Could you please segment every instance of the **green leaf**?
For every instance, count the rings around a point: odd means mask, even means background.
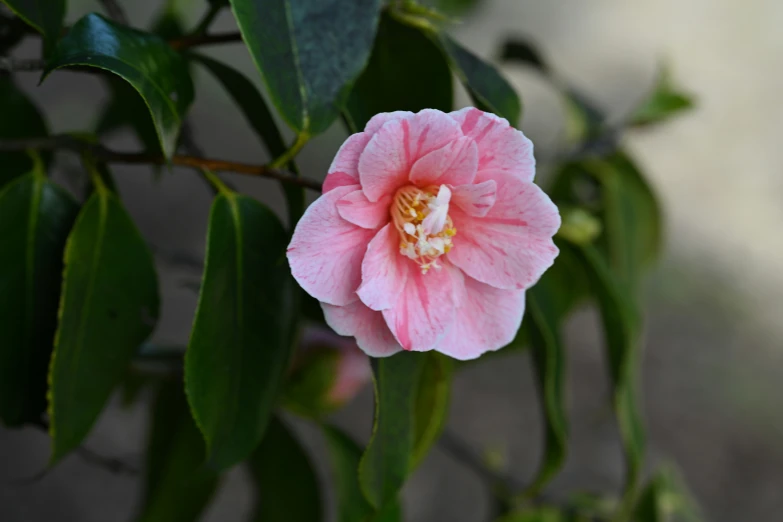
[[[46,180],[42,172],[34,171],[9,184],[0,194],[0,293],[4,297],[0,302],[0,336],[3,340],[0,349],[0,418],[8,426],[18,426],[26,422],[39,422],[46,405],[47,371],[56,325],[62,269],[62,258],[65,242],[78,210],[78,205],[65,191]]]
[[[324,131],[336,118],[345,102],[352,83],[361,72],[369,57],[381,6],[381,0],[367,0],[360,2],[353,0],[230,0],[241,32],[256,65],[264,79],[273,102],[289,125],[302,135],[314,135]]]
[[[31,26],[41,33],[44,37],[46,48],[50,50],[59,37],[66,11],[66,4],[65,0],[46,0],[45,3],[40,0],[2,0],[13,12]]]
[[[526,39],[516,37],[506,41],[503,45],[500,58],[503,61],[516,62],[527,65],[539,71],[545,75],[549,75],[551,70],[543,55],[533,42]]]
[[[323,519],[322,503],[318,480],[305,450],[291,432],[280,419],[273,417],[267,429],[262,442],[247,462],[258,488],[258,502],[252,519],[256,522],[317,522]]]
[[[0,74],[0,124],[0,139],[21,139],[41,137],[48,135],[46,124],[35,105],[15,85],[11,75]],[[0,152],[0,189],[12,180],[30,171],[33,167],[33,161],[30,155],[24,152]]]
[[[565,399],[565,352],[560,333],[562,317],[557,300],[557,290],[553,287],[559,283],[547,272],[535,286],[527,292],[527,316],[533,360],[545,419],[545,451],[535,479],[524,494],[533,497],[553,478],[562,467],[567,456],[568,446],[568,432],[567,407]]]
[[[594,175],[601,185],[602,218],[604,222],[603,231],[599,243],[606,253],[612,268],[618,275],[621,282],[629,287],[633,296],[638,288],[644,271],[658,256],[661,248],[662,238],[661,211],[656,197],[651,188],[632,160],[621,151],[605,159],[587,160],[584,164],[590,173]]]
[[[156,272],[150,251],[118,198],[101,184],[83,207],[69,236],[65,251],[65,261],[59,323],[49,375],[50,391],[49,401],[50,431],[53,449],[51,464],[79,445],[90,429],[112,391],[123,378],[132,357],[138,347],[150,335],[158,318],[159,304]]]
[[[672,522],[676,520],[683,522],[698,522],[703,520],[698,508],[692,499],[680,476],[672,466],[664,466],[654,474],[643,491],[635,508],[633,518],[634,522]]]
[[[216,197],[210,213],[205,269],[195,319],[185,360],[186,390],[195,419],[206,440],[211,465],[223,469],[244,460],[261,440],[286,373],[293,341],[297,294],[285,257],[287,236],[277,217],[267,208],[250,197],[224,192]]]
[[[194,96],[192,82],[185,60],[158,36],[120,25],[93,13],[81,18],[60,42],[47,62],[42,81],[54,70],[61,67],[82,66],[94,67],[108,71],[126,80],[141,96],[151,115],[164,154],[169,158],[174,154],[177,138],[182,122]]]
[[[663,122],[674,116],[690,109],[694,106],[693,97],[677,89],[673,84],[669,68],[663,67],[660,72],[655,86],[650,94],[642,101],[629,118],[629,125],[642,126]]]
[[[613,392],[613,404],[626,456],[626,488],[621,509],[628,511],[635,501],[641,468],[643,464],[646,441],[644,430],[637,402],[637,388],[638,341],[641,327],[641,317],[636,303],[630,296],[627,289],[615,275],[599,251],[591,245],[579,247],[579,255],[586,270],[599,306],[604,333]]]
[[[569,522],[570,518],[564,513],[553,507],[539,507],[528,510],[510,513],[505,515],[500,518],[495,520],[495,522]]]
[[[338,349],[319,348],[317,351],[296,361],[284,385],[283,400],[285,407],[299,415],[315,419],[320,419],[331,413],[340,407],[343,403],[336,403],[329,398],[329,393],[336,381],[341,356]]]
[[[216,491],[219,481],[218,473],[204,465],[205,447],[203,440],[191,416],[180,380],[168,380],[160,386],[152,412],[151,426],[147,450],[143,498],[137,522],[195,522],[199,519]]]
[[[375,114],[400,110],[417,112],[428,107],[446,112],[453,109],[453,94],[452,77],[448,64],[439,48],[419,30],[404,24],[385,14],[381,18],[376,39],[368,65],[356,82],[346,103],[346,112],[354,131],[361,130]]]
[[[375,417],[371,439],[361,459],[359,470],[359,479],[363,493],[372,506],[380,511],[395,500],[410,471],[415,451],[415,421],[416,391],[424,365],[425,359],[421,353],[402,352],[393,356],[372,360],[375,391]]]
[[[328,425],[322,425],[324,435],[333,470],[333,482],[335,489],[337,508],[337,522],[363,522],[373,514],[374,510],[362,494],[358,480],[358,471],[361,455],[361,449],[352,439],[336,428]]]
[[[440,42],[449,59],[455,73],[467,89],[478,108],[488,111],[508,120],[512,126],[517,127],[520,119],[522,107],[521,100],[513,88],[494,66],[486,62],[458,43],[447,35],[443,34],[440,38]]]
[[[110,76],[106,78],[110,94],[108,101],[101,111],[96,127],[96,134],[107,134],[124,127],[129,126],[143,147],[144,151],[154,155],[162,152],[155,125],[149,116],[149,112],[144,101],[130,84],[118,77]]]
[[[215,76],[238,106],[246,119],[266,148],[271,158],[276,158],[285,153],[287,148],[271,112],[258,90],[248,78],[234,69],[222,63],[202,55],[192,54],[190,58],[201,64]],[[292,229],[304,211],[304,190],[287,183],[280,183],[286,196],[289,212],[289,219]],[[297,173],[296,166],[292,161],[291,168]]]
[[[6,55],[12,49],[23,39],[27,32],[27,25],[19,18],[12,14],[0,9],[0,56]]]
[[[414,446],[411,469],[417,468],[440,437],[446,424],[450,398],[453,367],[453,360],[439,353],[433,351],[419,356],[425,359],[416,394],[414,414]]]

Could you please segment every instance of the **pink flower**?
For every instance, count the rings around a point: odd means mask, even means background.
[[[323,185],[323,195],[308,208],[296,229],[287,253],[294,277],[307,292],[320,301],[328,324],[340,335],[354,336],[360,348],[373,357],[383,357],[404,350],[425,351],[434,349],[457,359],[472,359],[489,350],[497,350],[514,339],[524,312],[524,293],[552,263],[559,252],[551,239],[561,224],[558,209],[533,181],[535,170],[532,142],[505,120],[471,107],[447,114],[436,110],[384,113],[371,118],[364,131],[350,136],[338,151]]]

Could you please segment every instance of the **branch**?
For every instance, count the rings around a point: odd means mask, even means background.
[[[109,17],[115,21],[120,23],[124,25],[128,25],[128,20],[126,15],[122,7],[114,0],[100,0]]]
[[[110,163],[167,165],[168,161],[162,156],[143,153],[130,153],[113,151],[99,144],[93,144],[69,135],[58,135],[42,138],[7,140],[0,140],[0,152],[21,151],[30,149],[41,150],[51,150],[64,149],[82,153],[89,152],[98,160]],[[267,178],[299,186],[320,192],[322,187],[319,182],[296,176],[289,172],[284,170],[263,165],[256,165],[185,155],[175,155],[170,160],[170,164],[201,169],[208,169],[213,171],[232,172]]]

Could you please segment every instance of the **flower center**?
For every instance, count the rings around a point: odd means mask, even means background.
[[[452,246],[452,237],[457,233],[448,212],[452,191],[445,185],[428,187],[423,189],[409,185],[399,189],[395,195],[390,211],[392,220],[400,236],[400,253],[414,261],[421,267],[422,273],[426,273],[431,268],[440,269],[437,258],[451,250]]]

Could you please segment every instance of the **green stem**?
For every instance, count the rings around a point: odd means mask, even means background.
[[[209,9],[205,14],[194,30],[192,35],[200,35],[204,34],[222,9],[224,5],[212,4]]]
[[[207,169],[200,169],[205,179],[220,193],[226,195],[230,195],[234,193],[216,174],[211,171]]]
[[[273,168],[281,168],[290,163],[309,140],[311,136],[306,132],[301,132],[297,137],[294,143],[290,146],[288,150],[271,162],[269,166]]]

